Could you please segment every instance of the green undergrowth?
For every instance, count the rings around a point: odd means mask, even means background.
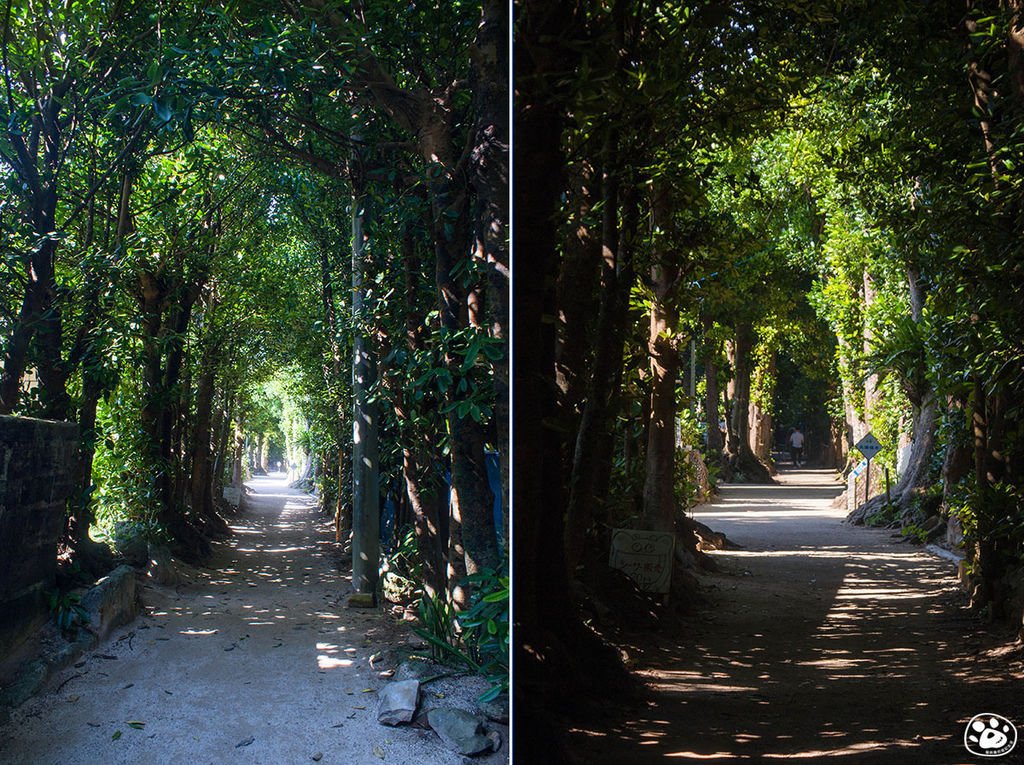
[[[491,688],[480,697],[480,701],[491,701],[509,689],[509,577],[493,570],[486,570],[470,576],[464,581],[473,588],[469,609],[459,614],[442,596],[422,597],[419,605],[420,627],[413,629],[429,645],[429,659],[480,674],[491,683]]]

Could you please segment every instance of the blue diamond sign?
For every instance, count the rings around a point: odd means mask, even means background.
[[[882,450],[882,445],[870,432],[856,444],[856,447],[869,462],[878,452]]]

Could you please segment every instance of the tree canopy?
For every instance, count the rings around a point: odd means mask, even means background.
[[[956,8],[919,3],[610,3],[581,6],[526,0],[516,3],[516,267],[516,314],[517,571],[523,571],[515,605],[524,690],[543,683],[555,664],[582,683],[600,665],[615,664],[584,626],[608,608],[607,553],[611,528],[670,530],[677,540],[671,603],[684,609],[693,601],[704,548],[717,544],[713,531],[692,522],[684,512],[719,480],[769,481],[793,428],[801,427],[810,461],[849,473],[861,458],[854,445],[870,431],[884,446],[872,464],[871,497],[859,481],[851,521],[903,526],[904,534],[964,550],[975,606],[994,615],[1010,613],[1024,551],[1020,545],[1020,312],[1012,297],[1020,286],[1017,162],[1021,90],[1019,3],[970,3]]]
[[[508,473],[507,14],[497,3],[409,4],[106,2],[47,3],[10,0],[0,14],[0,162],[3,277],[0,281],[0,413],[70,420],[81,426],[81,486],[69,510],[65,552],[86,570],[98,570],[115,554],[137,536],[200,560],[227,530],[228,503],[247,475],[281,467],[318,492],[324,512],[335,516],[338,542],[354,544],[355,587],[372,599],[380,595],[377,548],[415,561],[415,592],[460,611],[501,590],[507,560]],[[394,524],[379,533],[382,507]]]

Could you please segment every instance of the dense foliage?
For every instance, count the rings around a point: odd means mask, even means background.
[[[376,594],[378,543],[391,550],[413,530],[417,577],[408,596],[425,592],[463,610],[471,604],[472,574],[504,571],[507,534],[507,318],[508,307],[506,14],[501,4],[457,2],[438,7],[404,3],[126,3],[101,0],[60,4],[15,0],[0,8],[0,118],[2,269],[0,280],[0,413],[73,420],[80,425],[83,465],[79,491],[69,507],[66,553],[88,571],[110,563],[105,541],[118,553],[136,538],[167,544],[180,556],[200,560],[227,529],[225,501],[248,475],[280,468],[319,493],[325,512],[335,515],[339,542],[355,545],[357,589]],[[378,535],[380,507],[395,508],[392,524]]]
[[[712,536],[684,516],[699,470],[682,469],[698,449],[712,477],[769,482],[794,427],[803,429],[810,463],[849,471],[861,459],[854,446],[870,430],[884,446],[872,465],[871,497],[860,479],[851,520],[902,525],[915,538],[949,544],[967,555],[975,606],[1020,618],[1023,550],[1021,533],[1021,313],[1013,297],[1021,285],[1019,158],[1023,83],[1020,3],[972,3],[955,7],[922,3],[756,2],[597,3],[585,6],[526,0],[516,4],[516,218],[517,268],[516,323],[517,564],[516,621],[521,642],[523,690],[542,684],[556,664],[581,680],[610,658],[597,649],[565,652],[565,645],[594,645],[593,633],[579,626],[616,607],[604,584],[610,527],[627,526],[676,532],[678,550],[671,603],[686,606],[701,562],[697,538]]]

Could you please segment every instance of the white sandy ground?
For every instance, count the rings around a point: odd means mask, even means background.
[[[346,608],[346,599],[351,590],[350,575],[337,570],[331,525],[317,520],[313,500],[287,486],[283,474],[253,479],[246,509],[232,524],[233,536],[218,549],[209,569],[196,570],[191,580],[175,588],[144,587],[145,614],[51,680],[46,690],[14,711],[8,724],[0,729],[0,762],[4,765],[153,765],[310,763],[317,754],[322,765],[455,765],[465,759],[444,746],[431,730],[417,727],[388,728],[377,723],[377,694],[403,647],[420,643],[407,626],[386,613]],[[449,682],[424,686],[423,699],[428,706],[447,704],[470,709],[481,686],[460,695]],[[508,762],[507,727],[487,723],[502,735],[503,751],[473,760],[486,765]]]

